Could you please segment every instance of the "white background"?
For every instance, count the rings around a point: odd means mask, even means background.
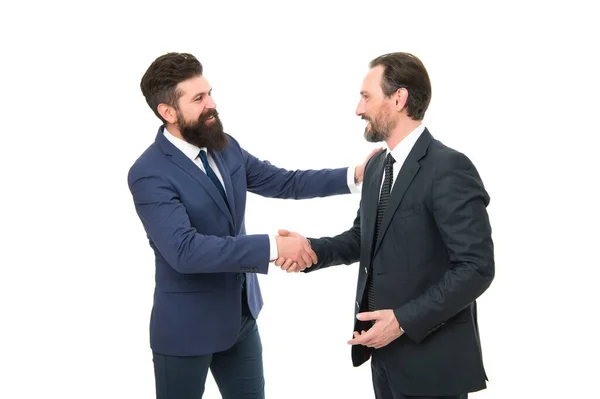
[[[597,141],[598,133],[598,27],[590,2],[449,2],[415,1],[231,3],[223,1],[157,2],[36,2],[3,4],[0,74],[2,120],[1,169],[0,398],[152,398],[155,390],[148,331],[153,289],[153,258],[125,181],[129,166],[154,139],[159,123],[147,106],[138,87],[142,74],[156,57],[168,51],[192,52],[203,62],[225,127],[251,153],[287,169],[336,167],[359,163],[373,146],[363,140],[364,122],[354,115],[360,85],[370,60],[383,53],[408,50],[422,59],[430,73],[434,93],[425,123],[435,137],[472,158],[492,198],[489,210],[496,249],[496,279],[479,301],[478,309],[485,365],[490,379],[488,389],[470,398],[588,398],[598,394],[597,291],[598,266]],[[369,364],[353,369],[347,340],[351,333],[357,265],[337,267],[311,275],[289,275],[274,267],[260,279],[266,305],[258,321],[263,340],[267,398],[373,398]],[[335,235],[351,227],[360,195],[303,201],[272,200],[249,195],[246,222],[249,233],[272,233],[283,227],[311,236]],[[210,376],[205,398],[220,398]]]

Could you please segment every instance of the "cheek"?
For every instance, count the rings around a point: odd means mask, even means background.
[[[377,119],[381,121],[388,119],[391,113],[391,109],[390,108],[386,106],[381,106],[383,107],[380,107],[377,113]]]
[[[182,110],[182,114],[186,121],[197,121],[199,118],[204,108],[201,104],[191,104],[191,105]]]

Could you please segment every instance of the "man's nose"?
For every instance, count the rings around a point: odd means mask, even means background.
[[[364,108],[362,104],[362,102],[359,102],[355,111],[356,115],[358,116],[362,116],[364,113]]]
[[[212,109],[216,108],[216,104],[214,100],[210,97],[209,98],[206,104],[206,108],[211,109]]]

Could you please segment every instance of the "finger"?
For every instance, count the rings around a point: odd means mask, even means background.
[[[349,344],[356,345],[363,345],[367,346],[367,343],[371,341],[373,337],[372,329],[366,332],[364,330],[361,335],[348,342]]]
[[[301,258],[303,262],[304,263],[300,265],[304,268],[310,265],[312,265],[312,259],[308,253],[304,252],[301,254]]]
[[[296,272],[298,268],[298,264],[296,262],[292,262],[288,269],[286,271],[289,273]]]
[[[278,232],[279,235],[282,236],[287,236],[291,233],[288,230],[284,229],[279,229]]]
[[[292,273],[292,272],[296,273],[302,270],[298,263],[294,262],[290,268],[288,269],[288,273]]]
[[[362,333],[361,336],[362,340],[362,344],[366,346],[370,346],[377,340],[380,335],[379,329],[375,328],[375,326],[374,326],[367,331]]]
[[[305,248],[310,258],[311,264],[315,264],[318,262],[318,258],[316,254],[312,248],[307,243],[307,245]]]
[[[353,345],[364,345],[364,338],[361,336],[358,337],[348,341],[348,344]]]
[[[283,269],[281,270],[287,270],[291,267],[294,262],[291,258],[287,258],[284,263],[281,268]]]
[[[290,259],[286,259],[284,263],[282,264],[281,269],[285,271],[286,270],[291,266],[291,264]]]
[[[280,257],[278,258],[277,258],[275,262],[273,263],[277,266],[281,267],[285,262],[285,258],[284,257]]]
[[[377,341],[379,337],[378,334],[376,334],[370,330],[369,331],[361,336],[363,338],[362,342],[363,341],[362,345],[369,347],[373,347]]]
[[[353,339],[349,340],[348,343],[349,344],[355,344],[354,341],[358,339],[360,337],[360,333],[356,331],[354,331],[353,334]]]

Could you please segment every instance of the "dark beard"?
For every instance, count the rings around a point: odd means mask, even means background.
[[[205,147],[209,150],[214,150],[219,151],[224,149],[228,142],[228,138],[223,129],[223,125],[215,108],[202,114],[196,123],[186,123],[179,112],[177,116],[177,122],[181,134],[187,142],[201,148]],[[209,124],[204,123],[212,116],[216,117],[215,120]]]

